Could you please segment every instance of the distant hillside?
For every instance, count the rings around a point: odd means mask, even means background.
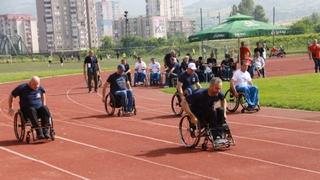
[[[285,23],[289,23],[305,16],[309,16],[314,12],[319,12],[320,4],[320,0],[256,0],[255,3],[263,6],[265,10],[270,22],[272,22],[272,10],[274,5],[276,8],[276,22],[281,24]],[[199,9],[203,7],[203,12],[204,22],[205,26],[209,26],[218,22],[217,18],[212,18],[217,16],[219,11],[223,20],[228,17],[231,10],[233,4],[239,5],[240,0],[199,0],[191,5],[185,7],[185,16],[189,18],[197,21],[197,25],[199,26],[200,22],[199,18],[200,14]]]

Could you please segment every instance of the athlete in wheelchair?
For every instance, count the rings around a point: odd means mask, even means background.
[[[208,141],[212,143],[214,150],[223,150],[228,149],[232,145],[236,145],[232,137],[230,130],[226,121],[226,102],[223,93],[221,92],[222,84],[222,80],[219,78],[214,78],[210,81],[210,85],[208,89],[202,89],[193,93],[193,94],[182,100],[182,106],[184,110],[187,114],[181,120],[179,126],[179,130],[181,139],[183,144],[187,147],[193,148],[197,146],[203,136],[204,137],[204,141],[202,145],[202,150],[207,150],[208,146]],[[220,102],[220,107],[218,108],[217,102],[221,101]]]
[[[234,72],[234,74],[231,80],[230,86],[231,86],[229,90],[227,91],[225,95],[225,99],[227,100],[228,104],[227,110],[230,112],[234,112],[237,111],[238,107],[242,105],[242,109],[241,112],[243,113],[247,111],[248,112],[258,112],[260,109],[258,94],[258,88],[255,86],[253,86],[252,80],[250,75],[247,70],[248,68],[249,63],[245,62],[243,62],[241,66],[241,68]]]
[[[103,87],[102,94],[102,101],[104,102],[106,111],[109,116],[112,116],[114,113],[116,108],[120,109],[118,110],[118,116],[122,115],[127,116],[129,116],[133,114],[136,114],[135,101],[131,87],[127,77],[125,73],[124,74],[125,69],[124,65],[120,64],[117,68],[117,72],[114,73],[109,76],[106,82]],[[106,89],[110,84],[110,91],[107,95],[106,93]]]
[[[177,91],[173,96],[171,102],[171,106],[172,110],[175,115],[181,115],[183,112],[183,108],[182,110],[181,103],[182,99],[191,94],[198,89],[202,88],[201,87],[198,76],[195,71],[197,69],[195,64],[193,63],[189,63],[187,70],[180,75],[178,79],[177,87]]]
[[[21,84],[14,89],[9,97],[9,114],[13,116],[14,114],[14,132],[18,141],[18,142],[22,142],[26,135],[26,142],[30,144],[31,136],[32,134],[33,141],[45,139],[49,139],[54,140],[55,138],[55,132],[54,132],[52,119],[48,108],[46,105],[46,99],[44,87],[40,86],[40,78],[35,76],[27,83]],[[13,106],[13,101],[15,97],[19,97],[20,110],[15,113]],[[34,134],[34,130],[36,133],[36,139]],[[28,130],[27,127],[31,127]]]

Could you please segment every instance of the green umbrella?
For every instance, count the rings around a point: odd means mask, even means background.
[[[238,14],[227,18],[226,22],[225,22],[220,25],[206,29],[202,31],[198,32],[193,35],[189,36],[189,41],[191,42],[209,40],[228,39],[252,37],[271,35],[273,35],[273,31],[276,34],[285,34],[288,32],[288,28],[277,26],[263,22],[257,21],[251,16],[242,15]]]

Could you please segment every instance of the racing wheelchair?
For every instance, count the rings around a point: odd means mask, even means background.
[[[238,92],[239,96],[238,97],[234,96],[234,91],[233,93],[231,87],[225,94],[225,98],[227,102],[227,111],[233,113],[237,111],[240,106],[242,107],[241,113],[245,113],[248,108],[248,104],[245,96],[242,92]],[[254,112],[256,112],[260,111],[260,106],[258,102],[258,105],[254,108]]]
[[[171,105],[172,113],[173,111],[174,115],[179,116],[181,116],[183,112],[182,106],[181,105],[181,101],[182,101],[180,97],[178,92],[176,92],[173,96],[171,100]]]
[[[109,116],[113,116],[116,110],[117,109],[118,109],[117,116],[119,117],[123,114],[124,110],[124,108],[121,104],[120,99],[120,97],[114,95],[110,92],[109,92],[106,97],[105,100],[105,109],[108,115]],[[133,95],[133,114],[136,115],[137,113],[137,111],[135,105],[135,99]]]
[[[19,110],[15,113],[14,118],[14,131],[16,138],[19,143],[23,142],[25,138],[27,144],[29,144],[31,141],[31,136],[33,141],[34,142],[38,140],[35,137],[35,130],[41,128],[48,128],[49,134],[50,134],[50,138],[53,142],[55,139],[55,131],[54,129],[52,117],[49,118],[49,123],[47,126],[43,127],[41,125],[41,121],[42,120],[38,119],[38,128],[34,128],[32,125],[30,120],[24,116],[21,110]]]
[[[226,122],[218,129],[214,129],[210,128],[209,123],[203,123],[203,124],[199,122],[197,124],[193,124],[189,115],[186,115],[181,118],[179,125],[179,132],[181,141],[184,146],[188,148],[196,148],[200,142],[201,138],[205,138],[201,146],[202,150],[204,150],[204,151],[208,149],[208,145],[209,141],[213,146],[213,150],[225,150],[230,148],[230,146],[235,146],[235,141],[232,136],[231,132],[227,123]],[[215,143],[212,132],[214,130],[220,130],[221,132],[219,136],[224,140],[222,143]]]

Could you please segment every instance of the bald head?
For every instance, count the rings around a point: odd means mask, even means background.
[[[28,84],[31,89],[35,90],[39,88],[40,84],[40,78],[37,76],[33,76],[29,82]]]

